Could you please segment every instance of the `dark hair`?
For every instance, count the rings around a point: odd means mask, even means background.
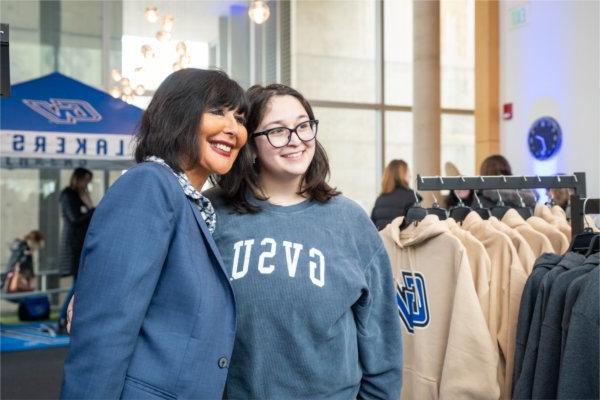
[[[404,160],[398,159],[394,159],[388,163],[384,171],[382,179],[382,185],[381,194],[391,193],[398,188],[403,187],[401,188],[409,189],[409,183],[406,179],[405,176],[408,169],[408,164]]]
[[[301,93],[290,87],[280,84],[272,84],[265,87],[256,85],[248,89],[247,94],[250,106],[246,125],[250,139],[248,145],[242,148],[232,168],[227,174],[213,178],[213,183],[217,184],[224,191],[224,196],[232,206],[235,212],[242,213],[256,213],[261,211],[260,207],[250,204],[246,198],[247,192],[262,200],[268,200],[258,183],[258,176],[260,169],[260,164],[254,160],[253,152],[256,153],[256,145],[252,137],[262,120],[272,97],[289,95],[297,99],[306,111],[310,119],[314,119],[314,114],[311,106]],[[306,195],[317,202],[324,203],[341,193],[327,184],[327,180],[330,172],[328,159],[325,150],[315,137],[315,154],[303,178],[299,195]]]
[[[485,159],[482,163],[480,167],[480,175],[491,176],[504,175],[508,176],[512,175],[512,170],[510,165],[507,159],[501,155],[491,155]]]
[[[72,189],[76,189],[77,183],[88,177],[93,177],[93,172],[88,169],[81,167],[77,167],[73,172],[71,176],[69,185]]]
[[[198,128],[201,124],[203,112],[213,108],[237,109],[241,113],[245,115],[248,109],[248,105],[244,91],[238,83],[231,79],[223,71],[186,68],[173,73],[164,80],[156,91],[148,107],[142,117],[136,139],[135,158],[136,162],[141,163],[149,156],[156,156],[161,158],[176,171],[180,172],[189,166],[197,164],[199,160],[198,137]]]

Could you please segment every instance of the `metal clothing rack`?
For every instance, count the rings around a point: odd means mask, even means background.
[[[590,214],[600,214],[600,199],[596,198],[582,198],[576,195],[572,195],[570,200],[571,208],[571,224],[573,235],[583,232],[585,227],[584,216],[589,213]]]
[[[423,191],[452,190],[484,190],[511,189],[570,188],[575,191],[571,199],[572,212],[571,219],[573,236],[583,231],[583,200],[586,196],[586,177],[584,172],[577,172],[572,175],[534,176],[465,176],[453,177],[431,176],[417,176],[417,189]],[[586,212],[591,213],[598,210],[598,203],[591,199],[589,199],[586,205]],[[580,207],[576,213],[573,209],[574,200]],[[595,204],[596,208],[592,208]]]

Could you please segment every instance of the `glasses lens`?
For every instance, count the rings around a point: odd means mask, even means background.
[[[306,121],[298,126],[296,130],[300,139],[304,141],[308,141],[312,140],[315,136],[317,131],[317,125],[315,121]]]
[[[268,133],[268,139],[272,146],[277,147],[282,147],[288,144],[289,137],[289,129],[281,127],[283,128],[276,128],[272,130]]]

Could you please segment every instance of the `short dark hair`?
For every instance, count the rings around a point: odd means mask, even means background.
[[[260,164],[254,161],[253,152],[256,152],[256,145],[252,137],[262,120],[267,110],[269,102],[273,96],[292,96],[300,102],[311,120],[314,119],[314,114],[311,106],[301,93],[290,87],[280,84],[272,84],[267,86],[255,85],[248,89],[247,94],[250,105],[246,126],[250,137],[248,144],[240,152],[231,170],[225,175],[212,177],[212,181],[222,189],[226,199],[232,206],[235,212],[242,213],[256,213],[261,211],[260,207],[250,204],[246,198],[247,192],[262,200],[267,199],[258,182],[258,174],[260,170]],[[323,203],[342,193],[328,185],[327,181],[330,172],[328,158],[322,145],[315,139],[315,154],[303,178],[302,187],[298,194],[307,195],[313,200]]]
[[[77,167],[73,172],[71,176],[69,186],[73,189],[77,188],[76,187],[78,182],[81,181],[89,176],[92,179],[93,175],[92,171],[86,168],[81,167]]]
[[[156,91],[148,107],[142,117],[136,138],[135,159],[137,163],[142,163],[148,156],[156,156],[161,158],[177,172],[181,172],[189,166],[197,164],[199,160],[198,137],[197,132],[202,120],[202,114],[206,111],[213,108],[219,109],[223,108],[236,110],[243,115],[247,113],[248,103],[243,89],[238,83],[231,79],[223,71],[188,68],[177,71],[171,74],[164,80]]]
[[[488,157],[483,161],[480,167],[480,175],[488,176],[492,176],[503,175],[508,176],[512,175],[512,170],[510,165],[507,159],[501,155],[496,154]]]

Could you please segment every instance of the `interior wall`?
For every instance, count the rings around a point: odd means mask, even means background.
[[[583,171],[587,173],[588,196],[599,197],[600,191],[600,1],[532,1],[528,2],[500,1],[500,103],[513,103],[513,119],[500,121],[500,134],[502,154],[509,158],[515,174],[535,174],[540,175]],[[556,155],[546,161],[538,161],[530,155],[527,143],[528,132],[533,122],[541,116],[552,116],[559,122],[563,133],[562,147]]]

